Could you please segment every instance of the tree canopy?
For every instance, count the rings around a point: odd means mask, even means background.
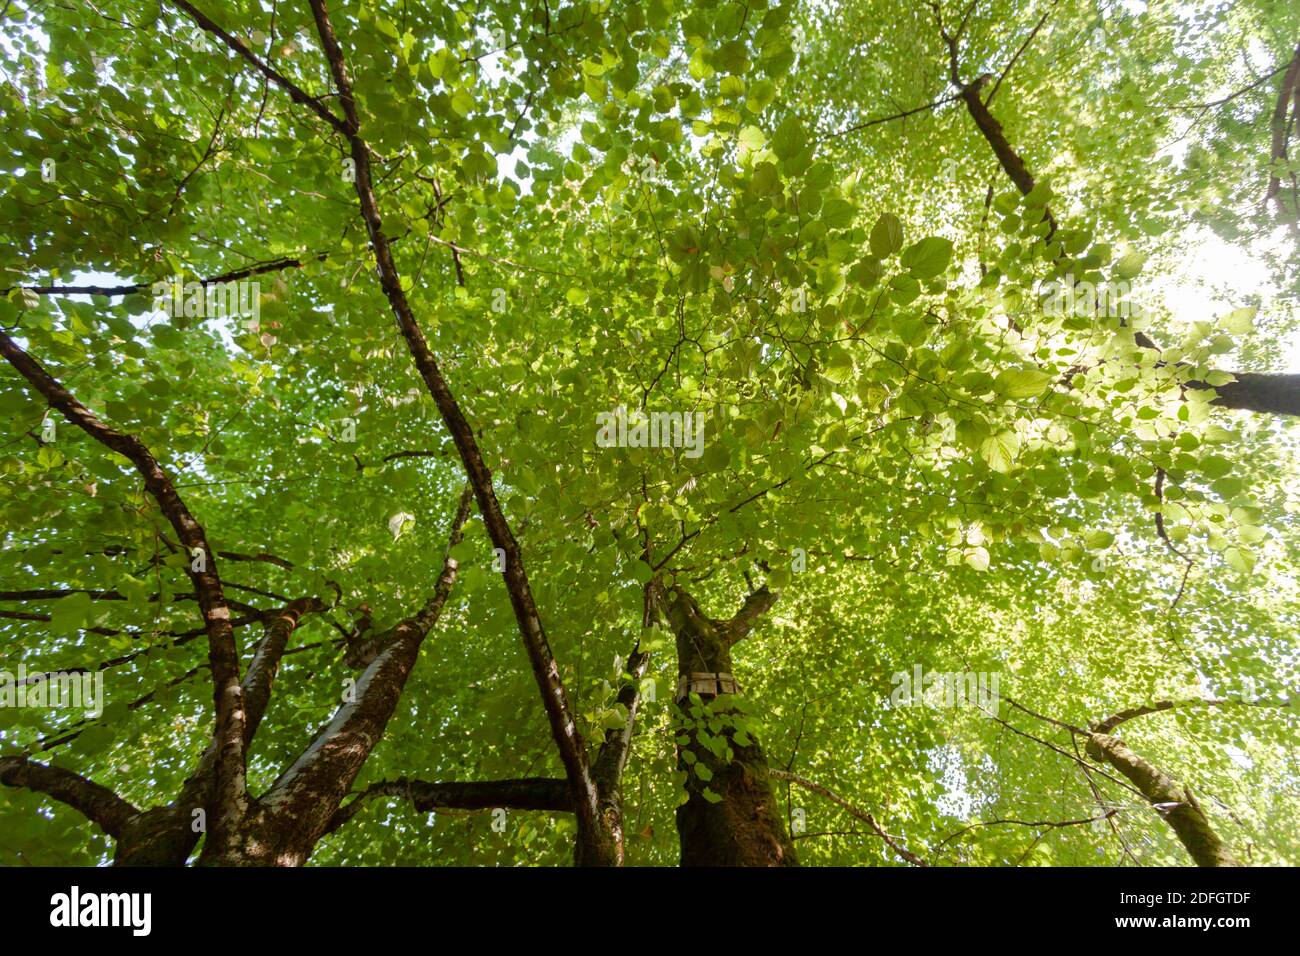
[[[0,10],[0,236],[0,846],[5,863],[1071,865],[1298,864],[1300,526],[1300,272],[1300,7],[1280,0],[931,0],[384,3],[258,0],[12,2]]]

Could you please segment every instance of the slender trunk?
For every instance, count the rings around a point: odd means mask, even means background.
[[[638,640],[625,666],[628,679],[620,689],[616,702],[626,709],[627,718],[622,726],[608,730],[592,766],[592,777],[597,793],[597,805],[606,831],[612,840],[613,856],[611,862],[607,845],[603,841],[593,841],[587,833],[580,831],[575,844],[575,866],[623,865],[625,845],[622,804],[622,781],[641,701],[641,682],[649,670],[650,654],[641,651]],[[650,591],[647,587],[645,612],[642,623],[646,627],[652,623],[654,615]]]
[[[580,735],[558,668],[543,628],[517,542],[496,497],[491,473],[482,457],[475,435],[440,369],[409,304],[383,225],[371,175],[369,147],[360,135],[361,123],[344,57],[324,0],[310,0],[312,12],[345,117],[343,127],[356,168],[355,187],[384,291],[415,364],[430,393],[453,440],[474,491],[491,543],[505,554],[503,576],[558,751],[572,789],[578,830],[596,852],[596,860],[608,866],[616,863],[615,840],[599,810],[597,790],[591,776],[585,742]]]
[[[1282,80],[1271,120],[1271,163],[1277,165],[1284,164],[1288,156],[1288,142],[1291,126],[1287,118],[1290,101],[1295,99],[1294,117],[1300,117],[1300,46],[1298,46]],[[1280,217],[1291,218],[1292,230],[1296,229],[1296,217],[1300,215],[1300,209],[1287,210],[1282,197],[1282,180],[1274,167],[1270,172],[1265,201],[1274,200]],[[1292,185],[1296,181],[1292,173]],[[1300,196],[1295,201],[1300,203]]]
[[[600,862],[611,865],[616,862],[615,842],[599,810],[597,790],[591,776],[587,753],[536,606],[522,561],[522,554],[497,499],[490,471],[483,459],[473,431],[441,371],[410,306],[385,233],[371,174],[371,151],[361,135],[361,121],[344,57],[324,0],[309,0],[313,16],[344,115],[340,118],[317,97],[310,96],[186,0],[170,0],[204,30],[220,38],[231,51],[346,138],[355,167],[355,187],[373,251],[381,285],[417,369],[436,404],[463,463],[493,545],[505,553],[504,579],[557,748],[573,793],[578,829],[598,852]]]
[[[215,761],[214,778],[208,810],[213,841],[224,842],[239,822],[245,807],[245,704],[239,673],[239,662],[229,607],[204,528],[195,518],[177,492],[171,478],[152,453],[136,436],[116,431],[88,410],[32,356],[0,331],[0,354],[64,417],[101,444],[129,460],[142,477],[145,486],[173,528],[191,561],[186,567],[202,613],[209,646],[208,662],[213,681],[215,725],[214,734]]]

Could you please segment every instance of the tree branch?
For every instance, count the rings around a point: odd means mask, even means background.
[[[360,121],[348,69],[323,0],[310,0],[317,30],[345,115],[343,130],[348,137],[356,172],[354,184],[371,241],[382,286],[417,367],[457,447],[493,545],[505,553],[505,583],[559,753],[573,791],[579,829],[604,847],[607,859],[613,860],[614,842],[600,821],[597,789],[591,777],[587,752],[536,607],[522,559],[522,553],[496,498],[491,473],[484,462],[474,433],[447,383],[409,305],[383,224],[372,182],[369,151],[360,134]]]
[[[219,748],[215,805],[209,809],[213,841],[219,844],[229,836],[245,806],[244,702],[239,675],[239,664],[229,608],[216,567],[216,557],[208,543],[204,529],[191,514],[158,461],[138,438],[113,430],[82,405],[31,356],[4,333],[0,331],[0,352],[65,418],[111,450],[131,461],[187,551],[200,560],[187,566],[187,573],[193,582],[208,638],[208,659],[214,685],[215,739]]]
[[[1046,23],[1059,0],[1053,0],[1048,8],[1010,59],[997,79],[984,102],[986,106],[991,103],[998,90],[1016,63]]]
[[[265,634],[249,664],[243,680],[243,686],[247,712],[245,735],[246,743],[251,743],[270,700],[273,684],[290,636],[297,627],[300,619],[305,613],[325,611],[326,605],[314,596],[294,600],[278,612],[274,612],[267,622]]]
[[[733,645],[746,637],[762,616],[776,604],[779,599],[779,593],[772,591],[766,585],[749,594],[741,608],[725,625],[730,641]]]
[[[1197,865],[1205,867],[1237,866],[1239,862],[1219,837],[1191,791],[1136,754],[1121,739],[1101,733],[1095,733],[1087,738],[1085,750],[1092,759],[1107,762],[1131,781],[1141,793],[1164,818]]]
[[[1287,122],[1287,111],[1293,95],[1300,94],[1300,46],[1299,44],[1281,82],[1271,121],[1271,164],[1285,162],[1288,156],[1289,126]],[[1264,203],[1271,199],[1275,202],[1280,214],[1286,215],[1287,211],[1281,197],[1281,179],[1276,171],[1271,170]],[[1295,108],[1300,116],[1300,104]],[[1300,210],[1295,211],[1300,216]],[[1292,226],[1296,228],[1294,220]]]
[[[470,782],[429,782],[405,778],[377,782],[359,793],[356,797],[338,809],[327,826],[325,834],[332,833],[348,822],[375,796],[387,796],[408,799],[417,812],[430,812],[439,809],[461,809],[470,810],[504,808],[509,809],[572,812],[572,802],[567,781],[561,778],[525,778]]]
[[[1204,706],[1268,706],[1287,707],[1291,703],[1288,699],[1251,701],[1223,698],[1194,698],[1177,701],[1163,700],[1126,709],[1090,726],[1093,733],[1110,734],[1121,724],[1134,718],[1177,708]]]
[[[597,789],[601,809],[614,841],[616,862],[621,865],[623,861],[624,843],[621,784],[631,746],[641,700],[641,683],[649,669],[651,655],[641,650],[638,636],[624,668],[628,677],[619,691],[615,702],[625,708],[627,717],[621,726],[607,730],[592,767],[592,777]],[[643,627],[649,627],[655,617],[654,606],[655,581],[646,582],[643,593]],[[580,838],[575,844],[575,862],[581,866],[587,862],[588,845]],[[649,547],[647,535],[643,556],[648,562]]]
[[[311,96],[256,55],[240,40],[226,31],[186,0],[169,0],[172,4],[186,13],[198,26],[220,38],[226,46],[249,63],[270,81],[288,93],[293,101],[307,107],[341,133],[347,134],[347,130],[342,120],[320,102],[319,98]]]
[[[907,862],[919,867],[929,867],[925,860],[905,848],[878,823],[870,813],[854,805],[831,789],[788,771],[771,768],[768,773],[774,778],[789,781],[826,798],[844,809],[854,817],[864,822],[899,856]]]
[[[951,94],[936,99],[921,106],[883,117],[876,118],[850,126],[838,131],[827,134],[821,137],[822,141],[843,136],[869,128],[873,126],[909,117],[916,114],[933,110],[940,106],[958,99],[960,94]]]
[[[468,486],[460,497],[449,535],[447,550],[433,595],[418,612],[392,627],[382,649],[363,671],[348,699],[337,709],[334,716],[260,800],[259,805],[280,819],[291,820],[303,858],[323,833],[391,719],[424,640],[441,613],[458,576],[458,562],[449,554],[461,540],[473,501]]]
[[[1300,415],[1300,375],[1241,372],[1232,372],[1235,381],[1216,387],[1200,380],[1185,382],[1184,387],[1196,389],[1214,389],[1217,395],[1212,404],[1267,414]],[[1036,183],[1023,159],[1009,143],[1001,125],[989,110],[980,95],[980,90],[990,77],[987,73],[970,84],[962,84],[959,77],[956,42],[944,32],[952,59],[953,83],[958,86],[969,113],[1003,169],[1022,194],[1026,195],[1034,189]],[[1049,206],[1044,205],[1043,219],[1050,224],[1044,242],[1048,242],[1057,230],[1057,224]],[[1139,331],[1133,336],[1140,347],[1159,351],[1158,346],[1144,333]],[[932,3],[935,15],[939,17],[937,5]]]
[[[125,823],[139,813],[138,809],[107,788],[67,769],[31,761],[25,756],[0,757],[0,784],[17,788],[23,788],[47,795],[75,809],[110,836],[117,837]]]

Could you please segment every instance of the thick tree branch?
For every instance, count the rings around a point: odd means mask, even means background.
[[[194,771],[185,781],[177,797],[169,804],[152,808],[135,820],[119,840],[114,859],[114,866],[181,866],[187,862],[201,835],[193,828],[194,811],[209,804],[214,781],[216,748],[214,743],[203,753]],[[250,745],[270,701],[272,686],[280,660],[285,656],[316,645],[305,645],[290,651],[285,646],[303,614],[324,609],[324,603],[314,598],[301,598],[291,602],[268,620],[266,632],[243,679],[243,687],[247,704],[246,747]],[[136,704],[152,698],[151,693]]]
[[[1101,733],[1094,733],[1086,739],[1086,751],[1093,759],[1109,763],[1129,780],[1166,820],[1198,866],[1215,867],[1239,865],[1234,855],[1218,836],[1190,789],[1180,784],[1128,748],[1121,739]]]
[[[981,97],[982,81],[977,81],[962,87],[960,95],[967,106],[968,112],[993,152],[1003,170],[1021,192],[1027,195],[1035,187],[1035,181],[1022,158],[1010,144],[999,122],[988,109]],[[1048,207],[1044,206],[1043,219],[1050,224],[1045,242],[1057,231],[1056,220]]]
[[[247,743],[251,743],[270,700],[273,684],[288,641],[304,613],[325,611],[326,605],[317,598],[309,597],[294,600],[267,620],[265,636],[258,646],[244,676],[243,686],[248,716],[245,733]]]
[[[447,550],[433,595],[417,613],[399,623],[388,634],[383,648],[361,674],[353,691],[331,720],[259,801],[259,806],[278,819],[292,821],[300,851],[308,852],[326,828],[392,717],[423,642],[448,599],[458,575],[458,563],[449,553],[461,541],[473,500],[467,486],[452,521]]]
[[[34,762],[23,756],[0,757],[0,784],[17,788],[24,788],[47,795],[75,809],[110,836],[117,837],[126,823],[140,811],[108,788],[67,769]]]
[[[446,381],[408,303],[391,250],[391,242],[385,234],[370,171],[370,150],[360,135],[360,122],[348,70],[324,2],[312,0],[311,6],[323,48],[345,116],[342,120],[289,81],[264,64],[236,39],[184,0],[171,0],[296,100],[308,106],[348,139],[355,166],[355,186],[369,233],[381,283],[397,320],[398,327],[456,445],[494,546],[505,553],[504,579],[566,774],[574,791],[579,828],[590,832],[595,842],[601,842],[608,847],[603,857],[612,861],[614,855],[612,836],[606,834],[604,840],[595,841],[602,830],[596,789],[591,776],[584,743],[542,626],[524,568],[521,552],[496,498],[491,473],[484,462],[474,434]]]
[[[1125,742],[1108,734],[1119,724],[1134,717],[1182,706],[1240,703],[1236,701],[1211,700],[1163,701],[1128,709],[1085,729],[1035,712],[1003,695],[998,695],[1024,713],[1062,728],[1083,740],[1088,756],[1099,762],[1108,763],[1130,782],[1125,786],[1146,799],[1168,822],[1195,862],[1201,866],[1237,866],[1237,860],[1218,836],[1190,790],[1132,751]],[[1019,734],[1036,740],[1074,760],[1079,759],[1008,724],[991,714],[995,720]]]
[[[733,645],[746,637],[763,615],[775,605],[779,598],[779,593],[771,590],[765,585],[747,596],[741,608],[725,625],[730,641]]]
[[[1212,404],[1223,407],[1242,409],[1263,414],[1282,415],[1300,415],[1300,374],[1239,372],[1231,372],[1236,380],[1220,386],[1213,386],[1201,381],[1188,381],[1184,386],[1195,389],[1213,389],[1218,395]]]
[[[348,822],[375,797],[384,796],[408,799],[417,812],[429,812],[441,809],[459,809],[470,810],[502,808],[506,809],[572,812],[572,801],[567,781],[561,778],[525,778],[469,782],[432,782],[403,778],[374,783],[340,808],[331,819],[324,834],[332,833]]]

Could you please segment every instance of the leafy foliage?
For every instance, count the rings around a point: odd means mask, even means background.
[[[675,863],[681,721],[707,735],[721,718],[698,700],[676,708],[673,635],[644,621],[646,582],[682,585],[720,617],[764,581],[782,598],[734,655],[747,709],[726,725],[762,739],[772,765],[832,786],[931,864],[1179,864],[1186,855],[1158,813],[1085,759],[1070,734],[1028,712],[1083,726],[1140,703],[1196,696],[1284,702],[1300,687],[1296,431],[1290,419],[1213,404],[1234,371],[1275,369],[1297,324],[1294,226],[1265,206],[1276,84],[1300,37],[1300,10],[1286,3],[944,3],[573,3],[491,0],[478,4],[336,4],[331,13],[349,62],[387,234],[412,308],[473,428],[516,536],[561,673],[589,743],[628,721],[617,698],[634,644],[652,656],[622,790],[630,865]],[[346,142],[170,3],[9,4],[0,55],[0,170],[0,324],[99,416],[152,448],[207,531],[230,597],[262,612],[307,594],[331,605],[297,627],[248,762],[251,793],[267,788],[331,716],[350,678],[339,639],[365,613],[378,631],[414,612],[433,590],[463,475],[451,440],[394,327],[357,205]],[[183,552],[128,464],[52,414],[20,375],[0,372],[1,669],[103,669],[108,704],[96,719],[63,710],[0,708],[0,753],[29,753],[109,785],[138,807],[167,802],[192,771],[211,734],[211,692]],[[355,789],[398,776],[457,781],[563,775],[488,537],[476,515],[456,549],[461,579]],[[1295,708],[1223,706],[1171,710],[1125,723],[1122,734],[1141,755],[1194,789],[1223,838],[1252,863],[1300,863]],[[566,863],[576,827],[565,813],[422,812],[398,798],[379,800],[317,846],[315,864]],[[1232,304],[1215,323],[1183,321],[1156,293],[1203,232],[1260,252],[1275,295]],[[332,106],[330,75],[307,7],[231,0],[204,11],[298,87]],[[110,857],[111,840],[47,796],[0,788],[0,854],[7,862],[96,863]],[[781,780],[777,792],[806,864],[897,864],[899,857],[837,805]],[[1004,696],[993,719],[976,709],[892,706],[892,674],[998,672]],[[599,447],[596,417],[617,408],[703,416],[703,447]],[[952,87],[943,33],[961,21],[961,81],[989,72],[982,95],[1038,184],[1016,190]],[[155,287],[237,275],[257,285],[257,317],[160,308]],[[1046,307],[1044,282],[1117,287],[1143,310]],[[236,630],[246,664],[261,633],[255,620]],[[5,600],[41,588],[69,596]],[[1089,821],[1051,828],[1007,821]]]

